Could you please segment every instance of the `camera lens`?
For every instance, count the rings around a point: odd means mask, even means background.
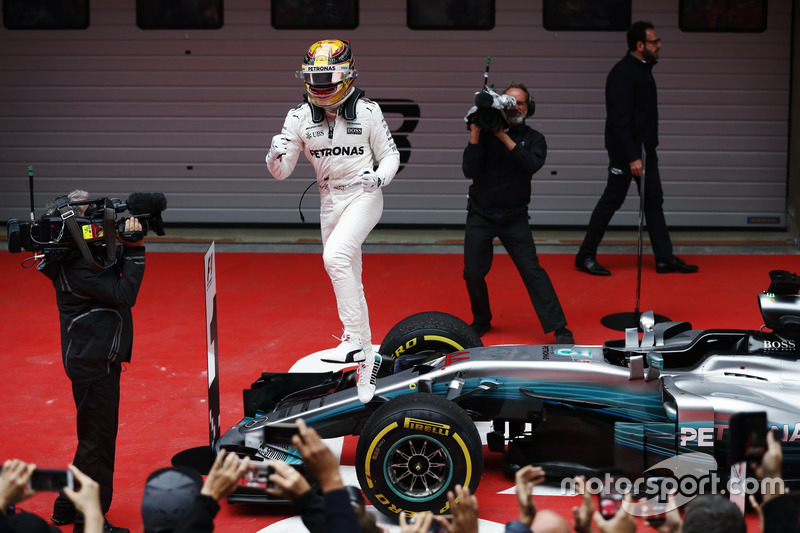
[[[20,236],[20,227],[18,219],[9,219],[7,223],[8,249],[10,253],[18,253],[21,251]]]

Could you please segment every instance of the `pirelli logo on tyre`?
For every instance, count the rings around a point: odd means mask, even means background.
[[[449,436],[451,428],[449,425],[418,419],[406,417],[404,420],[403,427],[407,429],[446,436]]]

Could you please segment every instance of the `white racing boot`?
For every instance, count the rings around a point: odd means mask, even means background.
[[[376,382],[382,359],[381,355],[375,351],[371,346],[367,346],[362,353],[365,353],[366,357],[364,361],[358,363],[357,376],[358,399],[365,404],[369,403],[375,394],[376,388]]]
[[[332,354],[320,359],[324,362],[333,363],[352,364],[364,361],[366,356],[364,352],[363,341],[361,336],[345,332],[341,338],[341,342]]]

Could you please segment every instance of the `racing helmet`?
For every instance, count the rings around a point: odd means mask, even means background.
[[[301,71],[297,72],[297,77],[303,78],[309,99],[315,105],[326,108],[334,108],[339,106],[353,90],[353,82],[357,75],[355,62],[349,40],[337,40],[321,40],[313,43],[305,53]]]

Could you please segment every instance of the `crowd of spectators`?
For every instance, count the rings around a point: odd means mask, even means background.
[[[275,498],[292,502],[309,533],[377,533],[383,530],[367,507],[360,489],[343,484],[337,457],[314,430],[299,419],[292,443],[304,459],[305,475],[282,461],[269,461],[270,471],[266,492]],[[219,501],[233,492],[251,467],[250,459],[222,449],[204,479],[195,469],[181,467],[162,468],[152,473],[145,484],[141,507],[145,533],[201,533],[214,531],[214,519],[220,508]],[[626,505],[621,505],[612,517],[604,517],[597,509],[583,477],[575,478],[580,504],[572,508],[572,523],[556,512],[537,508],[533,495],[534,487],[545,482],[545,472],[540,466],[526,465],[515,473],[515,489],[519,515],[506,523],[506,533],[568,533],[573,530],[578,533],[635,533],[644,522],[630,510],[637,504],[630,494],[625,495]],[[761,532],[770,533],[800,533],[798,514],[782,483],[783,452],[780,443],[770,431],[767,435],[767,449],[760,462],[749,465],[758,479],[780,481],[762,485],[767,488],[760,500],[751,494],[750,503],[759,519]],[[660,533],[738,533],[747,531],[745,518],[737,505],[721,495],[699,495],[680,512],[671,494],[664,519],[651,527]],[[16,505],[33,495],[29,484],[37,465],[12,459],[6,461],[0,474],[0,533],[51,533],[61,531],[38,516],[16,509]],[[401,533],[479,533],[478,501],[469,488],[458,485],[448,495],[450,516],[441,516],[428,512],[397,516]],[[102,533],[106,522],[101,507],[99,485],[73,465],[68,466],[75,480],[75,488],[64,487],[62,492],[83,516],[85,533]]]

